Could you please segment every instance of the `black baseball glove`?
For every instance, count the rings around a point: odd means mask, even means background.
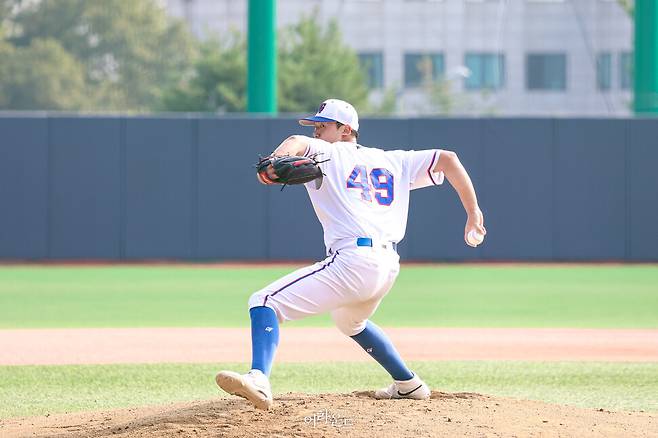
[[[317,161],[315,156],[306,157],[298,156],[283,156],[281,157],[269,156],[260,159],[256,166],[257,168],[257,175],[260,181],[265,184],[275,184],[292,185],[303,184],[321,178],[323,174],[319,166],[323,161]],[[270,166],[272,167],[272,172],[267,173]]]

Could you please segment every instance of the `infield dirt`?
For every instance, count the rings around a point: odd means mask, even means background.
[[[601,409],[585,409],[547,404],[542,402],[516,400],[469,393],[444,393],[435,391],[428,401],[394,400],[373,400],[372,393],[332,394],[317,395],[289,394],[277,396],[273,408],[266,412],[256,410],[245,401],[236,398],[144,408],[56,415],[23,419],[0,420],[0,436],[7,437],[144,437],[364,437],[560,437],[658,437],[658,419],[654,413],[632,412],[612,412]]]
[[[658,414],[654,412],[613,412],[603,409],[587,409],[468,393],[446,393],[434,391],[429,401],[389,400],[374,400],[369,392],[345,394],[275,394],[275,405],[269,412],[257,411],[244,400],[232,397],[214,400],[117,410],[72,413],[25,418],[0,419],[0,437],[155,437],[355,437],[359,438],[404,437],[658,437]],[[431,329],[422,336],[415,329],[392,329],[391,334],[410,355],[422,353],[416,360],[495,359],[518,359],[517,354],[532,360],[617,360],[655,361],[658,355],[656,330],[637,331],[627,330],[614,331],[471,329]],[[42,363],[103,363],[181,361],[176,357],[161,357],[158,339],[163,336],[184,351],[186,361],[244,360],[249,351],[244,342],[235,342],[235,349],[225,347],[219,352],[199,340],[228,339],[227,334],[200,329],[108,330],[58,330],[45,333],[40,330],[0,330],[0,364],[15,365]],[[289,361],[298,361],[301,343],[313,330],[314,348],[318,351],[317,339],[360,351],[327,329],[300,329],[287,332],[280,353],[290,352]],[[124,351],[118,356],[89,356],[90,344],[104,351]],[[347,354],[349,348],[326,348],[335,353],[333,358],[315,357],[315,360],[336,360],[336,352]],[[247,333],[231,333],[237,339],[246,339]],[[211,351],[211,355],[197,356],[197,351]],[[294,341],[294,334],[306,334]]]

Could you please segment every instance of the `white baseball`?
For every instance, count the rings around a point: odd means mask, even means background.
[[[472,245],[476,246],[482,243],[484,239],[484,235],[475,230],[472,230],[468,232],[467,237],[467,242]]]

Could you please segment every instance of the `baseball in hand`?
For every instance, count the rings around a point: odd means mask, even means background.
[[[471,245],[475,247],[482,243],[484,239],[484,235],[475,230],[472,230],[468,232],[467,237],[467,242]]]

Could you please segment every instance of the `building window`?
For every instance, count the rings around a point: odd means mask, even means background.
[[[628,52],[623,52],[619,54],[620,80],[620,85],[621,89],[626,90],[630,90],[633,86],[633,57],[632,53]]]
[[[526,84],[528,90],[566,90],[566,54],[528,54],[526,60]]]
[[[597,67],[597,89],[603,91],[611,89],[612,79],[612,57],[611,53],[607,52],[602,52],[597,55],[597,61],[596,65]]]
[[[383,87],[383,56],[381,52],[371,52],[367,53],[362,53],[358,54],[360,63],[366,74],[369,88],[374,89]]]
[[[465,65],[470,70],[470,74],[465,80],[465,88],[470,90],[483,89],[498,89],[503,88],[505,81],[505,63],[504,55],[491,53],[467,53],[465,57]]]
[[[404,83],[406,88],[418,87],[427,81],[435,81],[442,77],[444,72],[444,59],[443,54],[435,53],[428,53],[424,54],[418,53],[408,53],[404,55]]]

